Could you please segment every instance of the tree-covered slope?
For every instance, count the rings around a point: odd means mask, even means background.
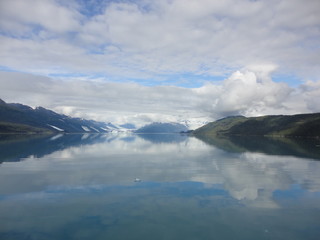
[[[316,113],[314,114],[283,115],[256,117],[247,118],[242,116],[238,117],[230,117],[219,120],[208,124],[194,131],[195,135],[211,136],[218,135],[233,135],[256,136],[270,135],[271,136],[296,136],[313,137],[320,136],[320,113]]]
[[[242,116],[234,116],[232,117],[228,117],[218,120],[214,122],[211,122],[199,128],[192,132],[196,135],[219,135],[224,133],[230,129],[232,127],[247,120],[248,119]]]
[[[0,133],[9,134],[13,133],[18,134],[50,134],[55,132],[51,130],[49,130],[51,129],[35,127],[23,124],[19,124],[7,122],[0,122]]]

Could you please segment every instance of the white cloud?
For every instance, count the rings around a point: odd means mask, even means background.
[[[307,108],[314,112],[319,111],[320,111],[319,107],[320,97],[320,81],[312,82],[314,81],[309,81],[304,84],[300,86],[299,93],[301,101],[302,99],[306,104]]]
[[[16,35],[17,33],[24,34],[32,32],[36,27],[42,27],[44,32],[45,30],[52,31],[59,34],[68,31],[77,31],[80,26],[78,21],[81,19],[81,15],[77,11],[58,5],[56,1],[50,0],[12,0],[8,1],[6,0],[0,2],[0,14],[2,22],[1,27],[5,30]],[[18,29],[23,31],[15,32]],[[12,28],[14,26],[18,27],[17,28]]]
[[[173,74],[185,73],[213,75],[224,75],[253,64],[266,62],[277,66],[280,73],[296,74],[300,77],[315,79],[319,74],[320,53],[318,48],[320,36],[319,27],[320,17],[317,11],[320,7],[319,0],[309,0],[307,5],[304,0],[280,1],[214,1],[202,0],[146,1],[110,2],[102,4],[100,9],[94,11],[95,15],[85,15],[80,13],[88,11],[75,3],[61,6],[61,2],[50,0],[42,1],[38,0],[14,1],[4,0],[1,4],[1,29],[4,34],[1,38],[1,65],[14,69],[43,74],[58,73],[84,73],[89,75],[99,73],[108,76],[124,78],[142,78],[152,82],[154,79],[161,78],[163,74]],[[91,8],[95,9],[99,6],[92,4]]]
[[[200,121],[212,120],[230,115],[240,115],[252,116],[268,114],[290,114],[320,111],[318,103],[320,86],[318,82],[309,82],[297,88],[293,88],[284,83],[277,83],[271,80],[268,72],[262,73],[259,69],[258,73],[247,70],[242,70],[234,73],[225,80],[215,84],[209,83],[199,88],[188,88],[169,86],[158,86],[148,87],[133,83],[119,83],[89,80],[61,80],[21,73],[9,72],[0,72],[0,96],[7,102],[18,102],[34,106],[43,106],[68,115],[118,123],[131,122],[140,125],[155,121],[174,121],[190,119]]]
[[[216,118],[233,115],[238,115],[253,116],[267,114],[294,113],[296,110],[294,105],[291,105],[291,109],[287,107],[288,102],[291,102],[291,94],[296,90],[283,83],[277,83],[271,80],[270,76],[272,68],[268,66],[255,66],[250,69],[256,69],[256,72],[245,70],[235,72],[228,78],[219,84],[209,84],[194,90],[206,101],[199,102],[199,108],[203,106],[212,118]],[[309,111],[306,107],[300,111]]]

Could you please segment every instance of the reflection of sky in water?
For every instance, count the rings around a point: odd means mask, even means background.
[[[320,234],[320,162],[293,157],[264,155],[259,153],[228,153],[208,145],[194,138],[181,137],[172,141],[153,141],[149,138],[132,135],[114,136],[106,135],[104,140],[91,145],[81,145],[69,147],[49,154],[41,158],[29,157],[20,162],[5,162],[0,165],[0,237],[8,239],[16,234],[17,239],[29,239],[22,235],[32,232],[40,239],[82,239],[87,235],[96,236],[92,239],[135,239],[134,236],[139,236],[143,239],[208,239],[214,235],[234,239],[302,239],[313,239]],[[132,233],[132,238],[127,238],[122,235],[124,229]],[[134,182],[134,178],[140,178],[142,182]],[[299,219],[294,218],[294,214],[299,214]],[[53,145],[56,140],[52,138]],[[53,236],[44,235],[49,233]]]

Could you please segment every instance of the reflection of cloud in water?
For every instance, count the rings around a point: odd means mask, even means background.
[[[52,147],[59,150],[45,155],[40,158],[31,157],[19,162],[5,162],[0,165],[0,214],[5,223],[0,225],[0,238],[24,239],[28,236],[41,239],[49,237],[53,239],[78,239],[90,237],[96,239],[127,239],[128,235],[135,239],[155,239],[165,237],[172,239],[210,239],[215,236],[220,239],[237,239],[240,235],[244,239],[278,239],[274,236],[295,236],[289,239],[317,239],[305,237],[305,231],[311,232],[310,236],[319,236],[318,223],[319,216],[320,162],[298,158],[256,153],[229,153],[208,145],[194,138],[187,138],[183,141],[155,143],[134,135],[105,135],[97,141],[87,142],[92,136],[85,137],[84,144],[70,145],[64,144],[65,148]],[[50,144],[59,144],[68,142],[61,137]],[[137,177],[142,182],[134,182]]]
[[[117,185],[129,186],[135,184],[134,179],[139,178],[146,182],[183,182],[187,181],[202,182],[205,188],[209,188],[218,184],[228,191],[231,196],[247,205],[261,207],[276,207],[277,205],[273,198],[274,191],[290,189],[293,184],[299,184],[304,189],[310,191],[320,191],[320,162],[306,160],[301,158],[262,154],[258,153],[228,153],[208,145],[194,138],[185,137],[183,141],[155,143],[133,135],[122,135],[120,138],[116,136],[106,136],[104,141],[89,145],[75,146],[52,153],[40,159],[31,159],[18,163],[3,163],[0,169],[0,181],[2,190],[0,194],[39,191],[44,191],[49,186],[66,186]]]
[[[121,137],[120,139],[121,141],[130,142],[134,142],[135,141],[135,137],[133,136],[127,136],[125,137]]]

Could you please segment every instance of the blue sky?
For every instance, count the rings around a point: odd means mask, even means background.
[[[318,13],[320,2],[316,0],[309,0],[307,5],[304,0],[269,0],[249,1],[227,0],[223,1],[201,0],[161,0],[157,1],[145,0],[136,1],[116,0],[73,0],[69,1],[53,0],[1,0],[0,5],[0,44],[1,98],[7,101],[18,101],[35,106],[39,105],[68,114],[121,122],[130,121],[152,121],[160,118],[165,121],[173,121],[181,119],[212,120],[230,114],[252,115],[297,113],[318,111],[320,60],[320,17]],[[52,86],[66,86],[72,83],[72,88],[77,88],[77,81],[81,85],[86,84],[86,89],[82,89],[83,97],[75,91],[70,102],[70,95],[64,96],[60,88]],[[112,85],[116,92],[120,96],[127,95],[126,99],[112,98],[107,94],[101,94]],[[31,82],[52,87],[50,91],[40,88],[28,89]],[[148,105],[155,101],[154,96],[158,98],[160,106],[155,108]],[[108,102],[109,112],[97,102]],[[182,98],[188,102],[189,108],[181,101],[181,106],[176,104]],[[99,94],[93,95],[94,90],[102,89]],[[136,94],[137,88],[144,94]],[[19,91],[24,93],[24,98],[19,95]],[[128,104],[126,100],[137,105]]]

